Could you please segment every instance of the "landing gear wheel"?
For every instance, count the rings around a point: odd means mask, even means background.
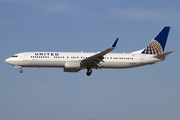
[[[23,73],[23,70],[20,70],[20,73]]]
[[[91,69],[87,70],[87,74],[86,72],[87,76],[90,76],[92,72],[92,70]]]

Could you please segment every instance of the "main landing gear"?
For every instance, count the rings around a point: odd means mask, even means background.
[[[93,73],[92,72],[91,68],[87,68],[87,74],[86,72],[87,76],[89,76]]]

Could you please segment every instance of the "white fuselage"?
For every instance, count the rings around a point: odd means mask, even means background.
[[[6,62],[18,68],[27,67],[53,67],[64,68],[67,61],[80,61],[89,57],[97,53],[72,52],[25,52],[23,53],[15,54],[15,55],[7,59],[6,58]],[[129,68],[141,66],[149,64],[153,64],[157,62],[164,60],[162,59],[158,59],[153,57],[153,55],[144,54],[130,53],[109,53],[105,55],[103,61],[101,62],[99,67],[95,67],[98,69],[99,68],[123,68]],[[80,69],[87,69],[84,67],[82,65]]]
[[[118,41],[118,37],[110,47],[105,50],[101,52],[96,53],[74,52],[25,52],[13,55],[13,56],[5,60],[8,64],[15,66],[15,68],[19,68],[22,69],[22,67],[53,67],[64,68],[64,72],[78,72],[82,69],[87,69],[87,76],[91,75],[92,71],[91,69],[112,68],[114,69],[129,68],[147,65],[150,64],[150,65],[160,61],[164,60],[166,56],[172,53],[173,51],[168,52],[164,54],[164,50],[170,27],[166,26],[160,31],[157,35],[144,49],[130,53],[109,53],[113,50],[114,50]],[[24,72],[20,69],[20,73]]]

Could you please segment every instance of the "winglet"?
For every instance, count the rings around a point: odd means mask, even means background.
[[[117,38],[111,46],[111,48],[115,48],[119,38]]]

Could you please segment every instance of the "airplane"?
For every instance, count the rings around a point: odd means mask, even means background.
[[[87,76],[90,76],[92,72],[92,69],[99,69],[106,68],[115,69],[130,68],[142,66],[147,65],[151,65],[164,60],[165,59],[167,55],[171,54],[173,51],[168,52],[164,53],[164,51],[166,43],[170,28],[169,26],[165,26],[155,37],[144,49],[129,53],[109,53],[113,50],[114,50],[118,41],[118,37],[109,48],[101,52],[94,53],[82,52],[25,52],[16,54],[11,57],[6,59],[5,62],[17,68],[21,69],[19,73],[23,73],[22,67],[41,67],[64,68],[64,72],[78,72],[83,69],[87,69]]]

